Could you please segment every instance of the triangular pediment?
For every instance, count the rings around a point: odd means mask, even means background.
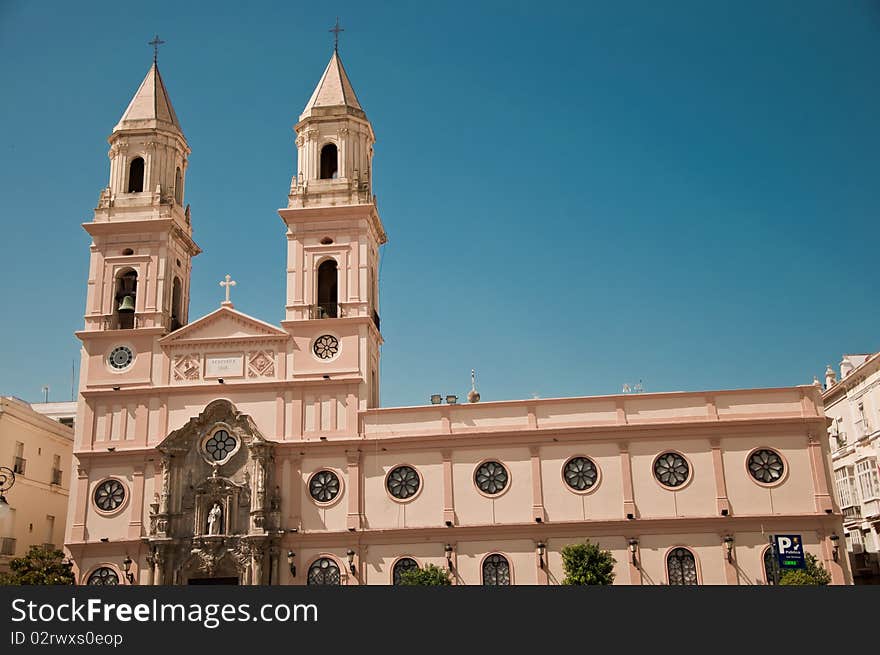
[[[285,339],[289,338],[289,334],[283,330],[277,327],[249,316],[230,307],[222,307],[217,310],[189,324],[162,338],[159,342],[162,346],[189,345],[200,343],[214,343],[226,341],[240,341],[255,340],[259,341]]]

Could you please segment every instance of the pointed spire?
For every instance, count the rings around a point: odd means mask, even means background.
[[[352,85],[345,71],[338,51],[334,50],[330,60],[322,76],[301,115],[300,120],[310,116],[315,108],[347,108],[352,111],[344,113],[353,113],[365,118],[364,111],[359,103]]]
[[[182,131],[156,63],[154,62],[128,106],[119,122],[114,128],[114,132],[123,129],[142,128],[163,128],[181,133]]]

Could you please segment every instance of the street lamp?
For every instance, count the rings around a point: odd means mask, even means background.
[[[631,559],[633,566],[638,564],[636,556],[637,548],[639,543],[638,539],[634,538],[630,538],[628,542],[629,547],[631,554]]]
[[[347,550],[347,555],[349,566],[350,572],[355,575],[356,572],[356,568],[354,564],[355,551],[351,548]]]
[[[830,540],[833,548],[832,552],[833,560],[837,563],[839,556],[839,541],[840,537],[835,533],[830,536]]]
[[[287,560],[291,577],[296,577],[295,554],[292,550],[289,550],[287,554]]]
[[[130,571],[133,562],[127,554],[123,562],[123,569],[125,576],[131,586],[134,584],[134,575]]]
[[[727,561],[732,563],[733,559],[733,553],[734,537],[731,535],[726,535],[723,540],[725,548]]]
[[[537,553],[539,557],[539,565],[542,570],[545,566],[544,556],[546,551],[546,546],[543,541],[539,541],[536,546],[537,550]]]
[[[444,548],[447,564],[447,568],[451,571],[453,570],[452,559],[453,548],[452,545],[447,543]]]

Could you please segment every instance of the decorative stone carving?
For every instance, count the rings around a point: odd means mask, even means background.
[[[208,535],[219,535],[221,530],[222,510],[219,503],[215,502],[208,514]]]
[[[257,351],[248,353],[248,360],[247,373],[249,378],[268,377],[275,377],[275,363],[273,351]]]
[[[200,357],[196,354],[186,354],[175,356],[172,361],[172,377],[173,381],[191,381],[200,379]]]

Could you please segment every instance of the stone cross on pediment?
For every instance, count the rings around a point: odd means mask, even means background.
[[[234,307],[230,299],[230,293],[231,287],[236,286],[236,281],[232,280],[230,275],[227,274],[224,281],[220,281],[219,284],[221,287],[225,287],[225,301],[221,303],[221,306],[226,307]]]

